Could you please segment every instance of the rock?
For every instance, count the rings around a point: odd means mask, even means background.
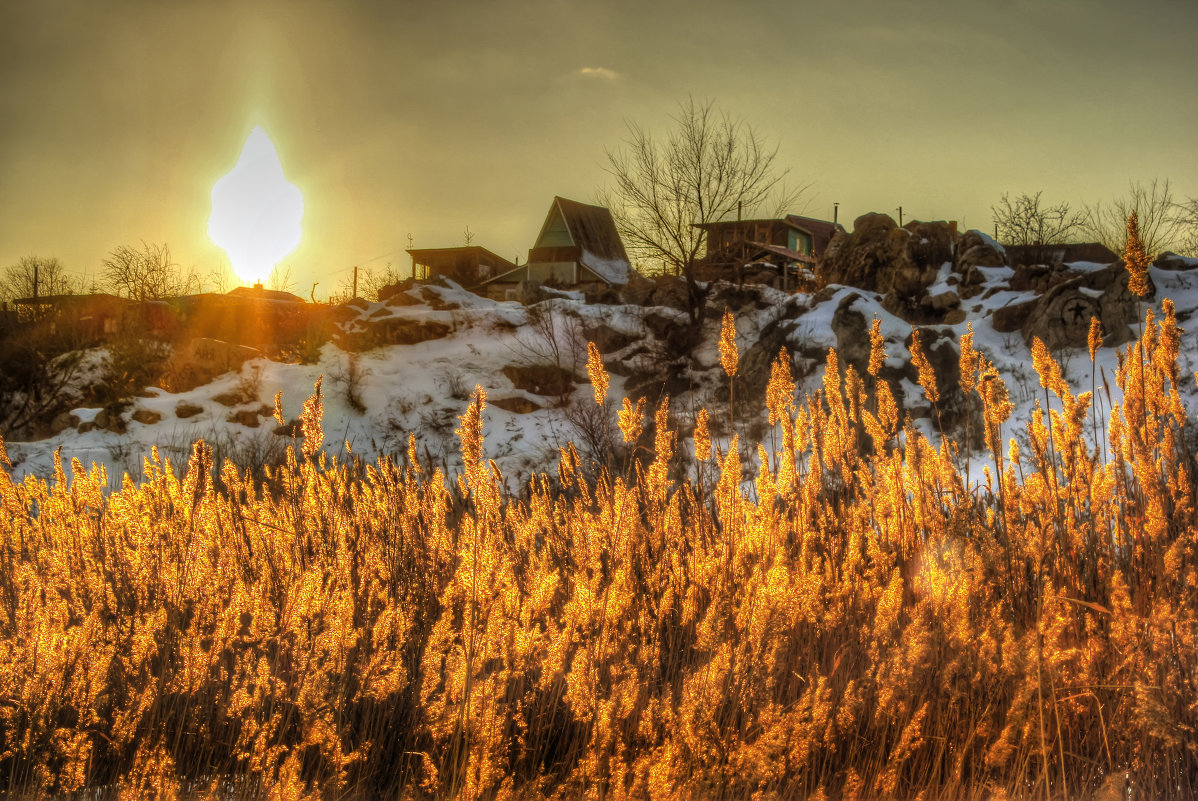
[[[824,282],[853,286],[894,296],[896,309],[911,308],[938,277],[941,265],[952,258],[952,235],[949,223],[913,223],[905,228],[898,228],[890,216],[871,212],[856,219],[851,235],[840,232],[834,235],[817,268]]]
[[[960,298],[956,292],[950,290],[928,297],[927,303],[933,310],[941,312],[946,312],[959,306],[960,302]]]
[[[1029,345],[1038,337],[1051,350],[1067,347],[1083,348],[1087,346],[1091,317],[1098,317],[1102,325],[1105,346],[1119,346],[1136,338],[1133,329],[1140,321],[1140,301],[1128,288],[1128,273],[1121,264],[1115,263],[1102,270],[1077,276],[1054,287],[1040,297],[1022,327],[1023,338]],[[1150,283],[1149,299],[1155,296],[1155,287]]]
[[[605,323],[601,323],[595,327],[584,329],[584,336],[597,347],[601,354],[606,355],[622,350],[638,338],[618,331]]]
[[[233,423],[237,423],[250,428],[257,428],[259,425],[259,413],[255,410],[244,409],[233,412],[226,418],[227,422]]]
[[[892,236],[898,230],[895,222],[889,215],[877,213],[867,213],[855,219],[851,233],[839,231],[834,234],[819,263],[818,271],[824,284],[833,283],[873,290],[878,289],[878,274],[898,259],[909,236],[907,232]]]
[[[1160,253],[1152,265],[1160,270],[1171,271],[1185,271],[1198,268],[1198,259],[1184,257],[1170,251]]]
[[[301,422],[298,418],[288,422],[283,425],[276,425],[272,433],[278,436],[282,436],[294,438],[301,435]]]
[[[1029,264],[1019,264],[1014,267],[1014,274],[1009,281],[1009,289],[1016,291],[1032,291],[1038,293],[1043,293],[1072,279],[1076,276],[1061,265]]]
[[[957,246],[954,264],[956,271],[966,277],[968,282],[981,283],[981,275],[973,268],[980,267],[998,267],[1005,266],[1007,262],[1004,249],[997,241],[977,230],[969,230],[963,234]]]
[[[943,319],[943,324],[950,325],[957,325],[965,321],[966,317],[965,311],[959,308],[957,308],[946,313]]]
[[[658,312],[650,312],[644,316],[643,320],[649,332],[657,339],[663,339],[667,336],[671,329],[679,325],[677,321],[669,315]]]
[[[655,287],[654,282],[638,273],[633,273],[628,282],[620,290],[620,295],[624,302],[631,305],[646,306],[650,304]]]
[[[145,409],[138,409],[132,414],[131,419],[136,422],[146,425],[152,425],[162,421],[162,415],[156,411]]]
[[[106,430],[110,431],[114,433],[123,434],[127,432],[127,424],[124,418],[123,414],[125,407],[120,404],[112,404],[105,407],[98,413],[94,419],[95,428]]]
[[[938,268],[945,263],[953,261],[956,244],[956,237],[953,225],[945,221],[912,221],[903,227],[913,235],[910,244],[912,260],[921,265],[932,265]]]
[[[514,387],[535,394],[545,396],[564,396],[573,391],[575,380],[571,372],[555,365],[545,364],[541,365],[507,365],[501,371],[511,381]]]
[[[1010,303],[994,311],[991,317],[991,321],[995,330],[1001,333],[1010,333],[1020,330],[1038,303],[1038,299],[1032,299],[1027,301]]]
[[[360,351],[385,345],[409,345],[443,338],[451,332],[447,325],[432,320],[416,320],[400,317],[390,317],[385,319],[367,322],[363,329],[346,334],[342,339],[343,346],[350,350]]]
[[[204,411],[203,407],[184,401],[180,401],[175,408],[175,414],[178,419],[187,419],[195,416]]]
[[[851,365],[862,375],[866,375],[871,347],[869,334],[872,321],[866,320],[864,313],[851,307],[856,301],[862,298],[859,294],[848,294],[841,302],[832,317],[831,328],[836,337],[836,351],[842,365]]]
[[[656,281],[656,286],[652,296],[652,304],[685,311],[689,309],[689,294],[686,282],[683,278],[676,276],[661,276]]]
[[[935,374],[941,409],[955,407],[961,394],[960,383],[960,355],[954,334],[929,327],[914,329],[919,332],[922,349]],[[913,383],[918,383],[918,372],[913,363],[907,361],[908,376]],[[909,334],[904,343],[909,352],[913,339]]]
[[[54,417],[50,423],[50,432],[51,436],[58,434],[65,430],[79,426],[80,420],[77,416],[65,410]]]
[[[517,414],[525,414],[537,411],[543,407],[526,398],[519,396],[514,396],[505,398],[488,398],[488,403],[504,410]]]
[[[409,278],[396,283],[387,285],[379,289],[377,295],[378,301],[394,306],[413,305],[420,302],[405,293],[416,285],[415,279]]]

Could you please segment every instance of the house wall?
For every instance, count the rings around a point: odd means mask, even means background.
[[[789,229],[789,234],[786,246],[791,249],[808,255],[813,255],[813,244],[811,235],[794,229]]]
[[[577,270],[577,262],[571,261],[567,262],[537,262],[528,264],[528,279],[543,284],[553,283],[571,285],[576,284],[578,279]]]

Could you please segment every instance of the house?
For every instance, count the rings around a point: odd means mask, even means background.
[[[118,332],[127,320],[130,309],[137,306],[136,302],[103,292],[83,295],[54,295],[14,299],[13,305],[15,314],[21,321],[44,320],[50,334],[72,334],[90,342],[102,341]]]
[[[496,300],[519,299],[522,285],[527,282],[591,294],[622,286],[627,283],[632,273],[632,268],[610,212],[606,207],[589,205],[555,196],[537,238],[530,250],[527,263],[485,280],[479,293]]]
[[[696,277],[706,280],[734,277],[741,279],[747,265],[770,266],[785,276],[800,265],[813,266],[826,249],[834,234],[845,229],[837,223],[796,215],[789,215],[778,219],[733,220],[696,225],[706,233],[706,254],[697,266]]]
[[[265,289],[260,284],[253,287],[238,287],[224,294],[208,293],[182,297],[169,302],[179,313],[179,331],[189,338],[205,337],[257,348],[297,344],[308,337],[313,308],[301,298],[289,292]]]
[[[473,289],[483,282],[515,269],[517,265],[483,247],[475,246],[431,249],[410,249],[406,251],[412,257],[412,276],[418,280],[427,280],[442,277],[450,279],[464,287]]]

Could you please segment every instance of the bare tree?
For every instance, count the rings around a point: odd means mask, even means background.
[[[691,321],[701,321],[704,298],[694,278],[694,268],[705,246],[706,231],[695,226],[719,221],[739,213],[753,215],[774,197],[779,210],[794,204],[802,190],[787,190],[783,182],[788,170],[779,170],[776,163],[777,146],[771,148],[751,125],[716,109],[713,101],[698,102],[688,97],[672,118],[674,125],[662,140],[635,123],[627,122],[629,136],[620,148],[607,151],[607,170],[615,184],[599,192],[599,202],[610,209],[623,240],[635,259],[664,264],[668,270],[686,277]]]
[[[293,278],[290,266],[279,265],[275,265],[272,269],[267,279],[267,288],[274,291],[291,292],[297,284]]]
[[[173,261],[168,245],[142,243],[142,250],[123,245],[114,249],[102,262],[105,280],[112,292],[140,301],[177,297],[199,289],[199,281],[193,270],[184,271]]]
[[[1127,240],[1127,221],[1133,211],[1138,215],[1140,236],[1146,251],[1151,258],[1176,247],[1181,228],[1168,179],[1161,181],[1155,179],[1149,184],[1134,182],[1129,185],[1129,195],[1116,199],[1107,204],[1100,203],[1088,207],[1085,228],[1088,234],[1116,253],[1123,254]]]
[[[80,290],[78,278],[67,274],[62,264],[56,257],[24,256],[16,263],[7,267],[0,276],[0,300],[11,301],[20,298],[67,294]]]
[[[991,208],[997,228],[999,240],[1006,244],[1019,245],[1051,245],[1064,244],[1073,241],[1083,232],[1086,221],[1085,211],[1073,210],[1067,202],[1049,206],[1041,201],[1042,191],[1031,195],[1024,193],[1011,200],[1007,193],[1003,193],[1000,203]]]
[[[1178,232],[1175,251],[1182,255],[1192,257],[1198,257],[1198,198],[1189,198],[1186,202],[1174,204],[1175,220],[1178,226]]]

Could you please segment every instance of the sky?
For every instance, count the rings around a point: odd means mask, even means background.
[[[804,192],[792,212],[830,219],[836,202],[842,224],[873,210],[916,219],[956,219],[964,226],[992,230],[990,207],[1005,193],[1042,192],[1045,200],[1080,205],[1122,196],[1131,180],[1169,179],[1180,197],[1198,197],[1198,92],[1197,3],[1187,0],[884,0],[716,2],[705,0],[477,0],[342,2],[0,0],[0,269],[28,255],[60,258],[67,269],[98,281],[104,256],[117,246],[166,242],[177,262],[205,277],[229,261],[207,235],[214,183],[233,168],[252,129],[260,125],[275,145],[284,175],[304,196],[301,244],[282,261],[300,295],[322,297],[344,285],[354,269],[410,268],[406,247],[450,247],[471,241],[510,259],[525,259],[555,195],[591,203],[607,180],[606,152],[622,145],[631,122],[664,134],[679,103],[693,97],[745,121],[778,148],[777,163]]]

